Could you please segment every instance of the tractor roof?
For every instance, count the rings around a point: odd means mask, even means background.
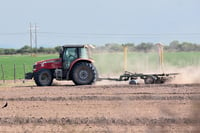
[[[96,48],[94,46],[89,44],[81,45],[73,44],[75,45],[72,44],[68,44],[70,45],[64,45],[61,47],[66,48],[85,48],[83,47],[88,48]]]
[[[71,44],[67,45],[63,45],[64,48],[82,48],[88,46],[86,45],[78,45],[76,44],[72,45],[74,44]]]

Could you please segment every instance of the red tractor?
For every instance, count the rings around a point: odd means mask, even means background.
[[[77,85],[87,85],[92,84],[96,81],[97,77],[97,71],[94,65],[93,64],[93,60],[89,58],[89,51],[88,53],[89,46],[87,45],[66,45],[61,47],[60,56],[59,58],[40,61],[35,63],[33,66],[33,72],[26,73],[25,75],[25,79],[30,79],[34,78],[35,82],[38,86],[51,86],[53,79],[60,80],[71,80]]]

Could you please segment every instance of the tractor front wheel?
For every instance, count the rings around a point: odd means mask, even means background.
[[[53,76],[50,70],[46,69],[42,69],[40,70],[34,74],[34,78],[35,82],[37,85],[38,86],[51,86],[53,80]]]
[[[92,84],[96,81],[97,77],[97,73],[96,69],[93,65],[93,64],[86,62],[81,62],[76,64],[75,63],[74,69],[73,67],[72,74],[71,72],[73,82],[77,85],[88,85]]]

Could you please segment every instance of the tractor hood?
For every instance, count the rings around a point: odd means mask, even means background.
[[[34,70],[33,71],[35,72],[43,68],[46,69],[55,69],[63,67],[62,66],[62,60],[59,58],[55,58],[57,59],[51,59],[39,61],[34,64],[33,68]]]
[[[51,59],[39,61],[34,64],[36,64],[49,63],[60,62],[62,60],[59,58],[54,58],[56,59]]]

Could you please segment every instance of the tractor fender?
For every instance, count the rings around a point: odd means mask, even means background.
[[[76,64],[80,62],[85,62],[92,63],[95,61],[91,59],[87,59],[79,58],[81,59],[77,59],[72,62],[69,68],[69,72],[68,70],[66,77],[68,78],[66,79],[71,79],[70,74],[71,76],[71,72],[73,68]]]

